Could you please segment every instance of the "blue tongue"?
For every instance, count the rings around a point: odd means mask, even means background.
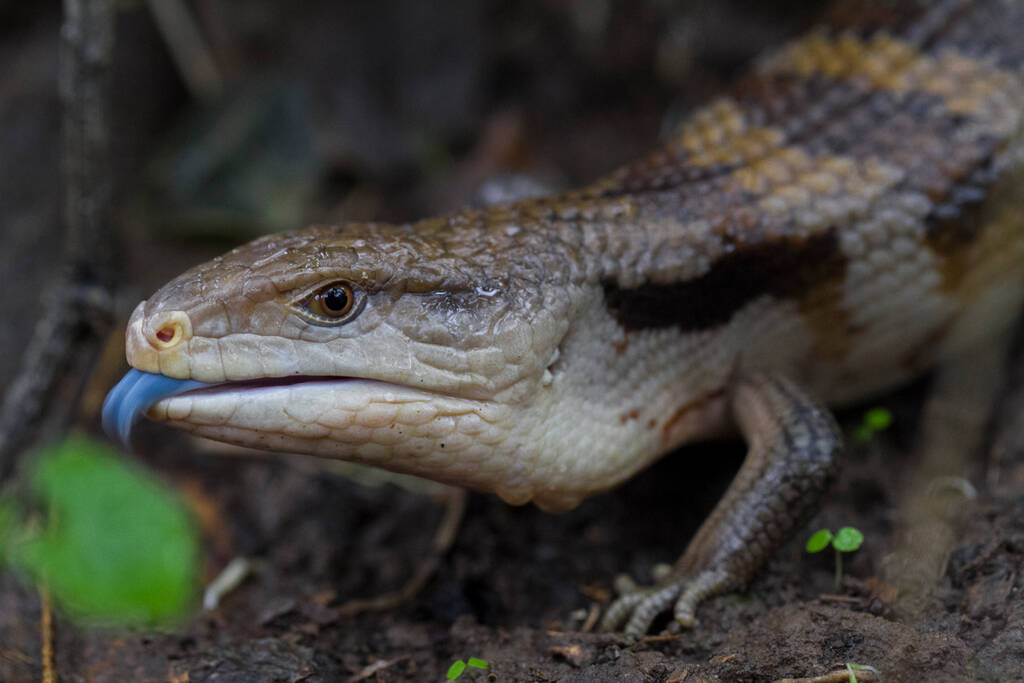
[[[112,438],[121,441],[124,446],[128,447],[132,427],[138,420],[156,402],[164,398],[209,385],[195,380],[182,380],[132,369],[122,379],[108,394],[102,407],[102,422],[104,430]]]

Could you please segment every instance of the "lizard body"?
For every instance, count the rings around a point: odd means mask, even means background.
[[[834,472],[840,437],[822,404],[844,404],[893,387],[952,357],[970,352],[1016,319],[1024,294],[1024,84],[1024,3],[996,1],[840,6],[831,24],[767,56],[732,92],[693,114],[662,149],[578,191],[403,224],[323,226],[259,239],[182,274],[136,308],[127,329],[127,359],[136,370],[193,382],[191,390],[130,408],[200,435],[249,446],[353,460],[495,493],[510,502],[563,510],[622,481],[679,445],[739,428],[752,449],[743,469],[664,587],[622,599],[611,610],[608,627],[629,619],[628,634],[637,635],[674,600],[680,622],[692,623],[692,608],[706,595],[742,584],[781,538],[813,510],[816,498]],[[764,548],[740,551],[725,533],[731,528],[752,534],[767,523],[772,530]]]

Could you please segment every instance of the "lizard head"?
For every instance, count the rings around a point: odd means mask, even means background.
[[[248,446],[354,460],[493,491],[517,503],[535,497],[526,481],[533,470],[518,444],[530,439],[538,421],[529,417],[568,326],[566,308],[543,301],[543,288],[525,286],[496,265],[495,255],[471,244],[452,244],[421,226],[366,224],[316,228],[259,239],[180,275],[137,306],[127,327],[127,361],[135,369],[107,399],[104,421],[126,440],[135,416],[142,414],[203,436]]]
[[[331,376],[372,379],[465,398],[491,399],[527,376],[539,372],[526,361],[538,353],[537,304],[505,273],[495,276],[493,264],[475,261],[451,245],[413,232],[412,226],[366,224],[318,228],[259,239],[183,273],[138,305],[128,325],[126,348],[129,364],[138,369],[175,378],[214,383],[273,378]]]

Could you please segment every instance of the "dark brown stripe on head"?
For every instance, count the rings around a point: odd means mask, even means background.
[[[625,330],[675,328],[684,331],[706,330],[727,323],[737,311],[753,300],[766,295],[782,298],[801,299],[810,292],[817,291],[827,282],[844,278],[846,261],[839,249],[834,228],[825,232],[805,237],[790,236],[752,245],[738,245],[732,252],[716,261],[710,270],[702,276],[683,282],[664,285],[647,284],[631,289],[620,288],[614,281],[605,281],[604,286],[606,307]]]

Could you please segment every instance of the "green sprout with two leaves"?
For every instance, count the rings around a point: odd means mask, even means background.
[[[890,410],[882,407],[876,407],[865,412],[861,423],[854,432],[853,436],[856,441],[863,443],[870,441],[876,433],[886,430],[893,424],[893,416]]]
[[[805,547],[806,551],[810,553],[818,553],[831,545],[835,552],[835,591],[839,590],[842,578],[842,553],[855,551],[862,545],[864,538],[862,532],[853,527],[846,526],[841,528],[835,533],[828,529],[822,529],[814,533],[807,541]]]
[[[447,680],[456,680],[466,671],[467,667],[480,670],[485,670],[489,669],[489,664],[483,660],[475,657],[471,657],[466,661],[459,659],[452,663],[446,674]]]

